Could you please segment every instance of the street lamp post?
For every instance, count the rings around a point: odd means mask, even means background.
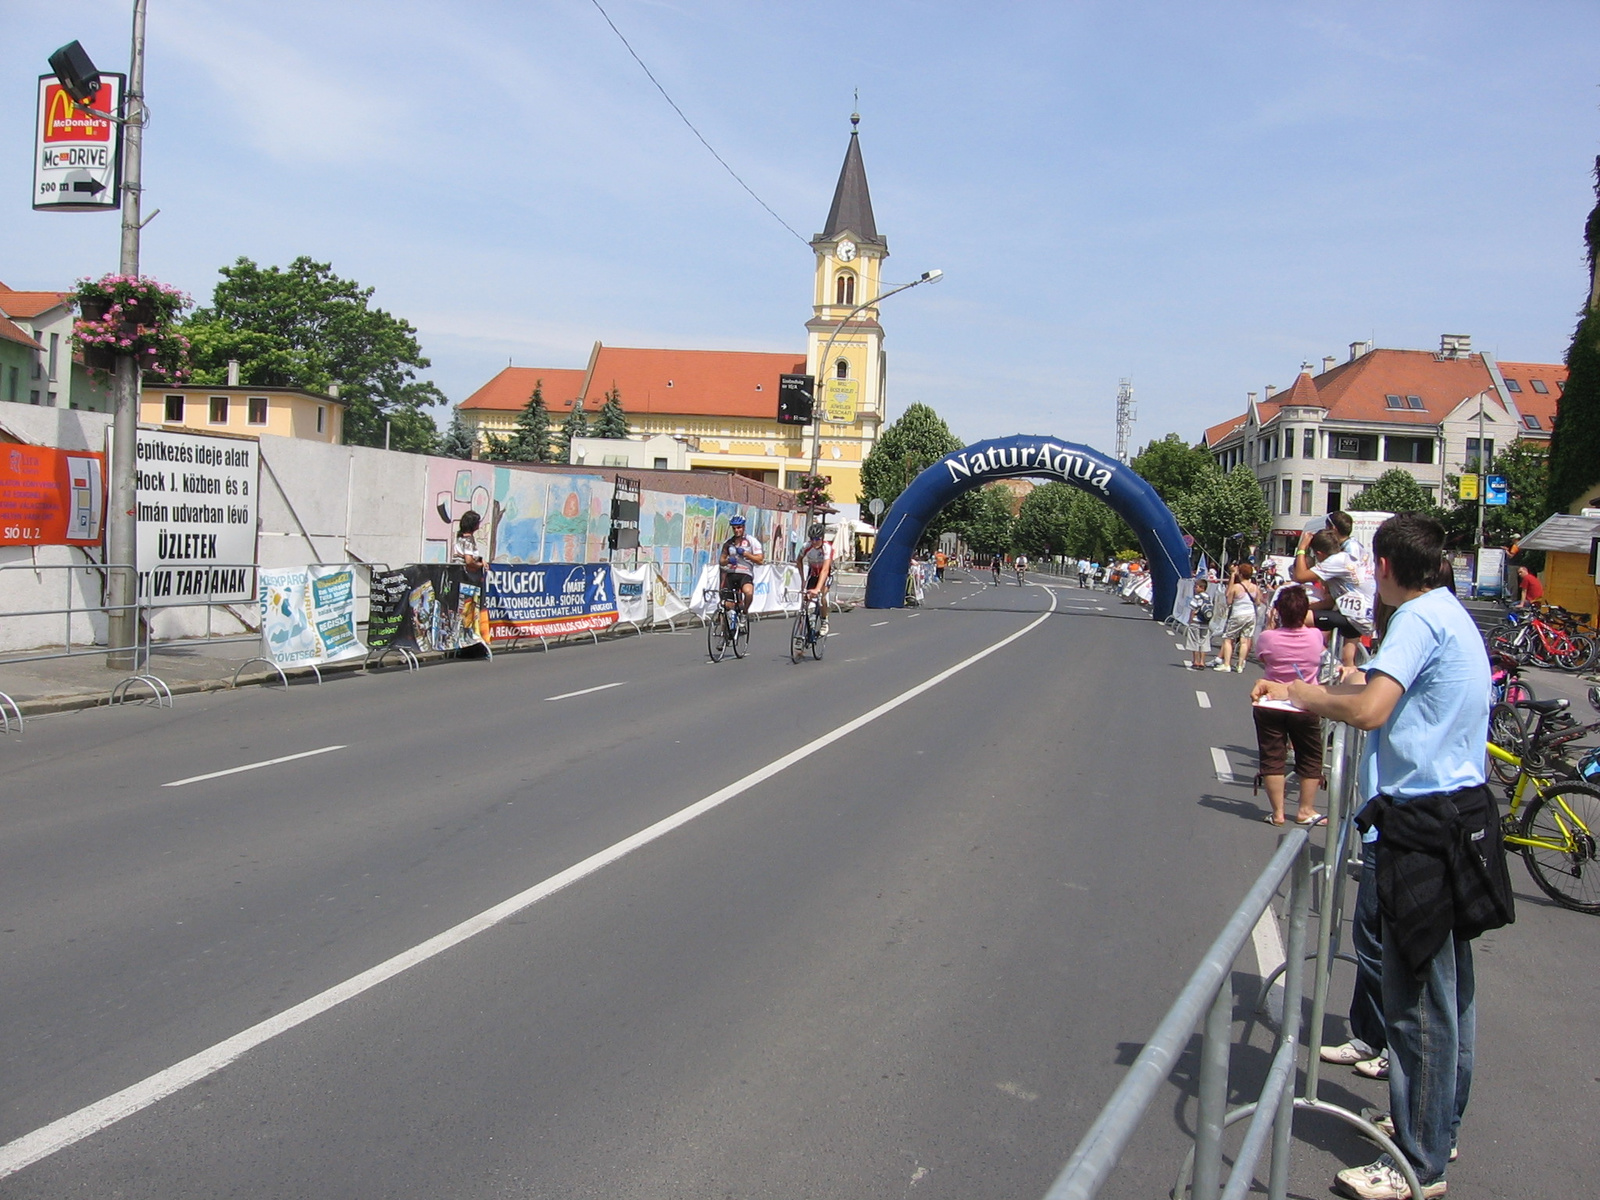
[[[942,278],[943,271],[936,268],[923,273],[918,279],[896,287],[855,307],[833,330],[826,344],[818,365],[819,377],[825,379],[834,345],[848,324],[861,312],[896,294],[925,283],[935,282]],[[814,480],[819,468],[822,416],[817,398],[813,395],[813,447],[808,475]],[[812,499],[808,502],[806,524],[810,525],[815,512],[815,487],[810,488]]]

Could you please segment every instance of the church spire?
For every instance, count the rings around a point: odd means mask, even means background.
[[[819,239],[828,239],[848,230],[865,242],[883,244],[876,229],[866,175],[859,146],[858,133],[859,113],[851,113],[852,131],[825,228]]]

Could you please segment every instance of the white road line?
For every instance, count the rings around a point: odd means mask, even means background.
[[[1259,977],[1264,980],[1285,963],[1286,956],[1276,916],[1270,904],[1264,911],[1252,931],[1252,940],[1258,965]],[[1284,1008],[1284,984],[1281,976],[1269,993],[1268,1002],[1269,1013],[1280,1025]]]
[[[1199,707],[1203,709],[1209,709],[1212,707],[1210,699],[1207,693],[1202,690],[1197,690],[1195,693]]]
[[[344,749],[346,745],[331,745],[322,748],[261,761],[223,770],[181,779],[163,784],[164,787],[175,787],[252,770]]]
[[[891,712],[1038,628],[1051,614],[1047,611],[1019,630],[715,792],[463,922],[339,984],[116,1093],[0,1146],[1,1180],[140,1111],[229,1065],[247,1052],[483,932],[718,807]]]
[[[625,685],[627,681],[620,681],[544,698],[545,701],[557,701],[593,693]]]
[[[1235,780],[1225,752],[1221,748],[1211,747],[1210,751],[1218,781],[1230,783]]]
[[[872,623],[870,627],[877,627],[885,625],[889,623],[886,619],[885,621],[883,621]]]

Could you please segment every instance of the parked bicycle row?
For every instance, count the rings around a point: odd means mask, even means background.
[[[1595,667],[1600,660],[1600,630],[1590,623],[1591,614],[1571,612],[1559,606],[1540,603],[1531,603],[1511,608],[1486,637],[1490,653],[1508,656],[1524,667],[1529,665],[1572,672],[1581,672]]]

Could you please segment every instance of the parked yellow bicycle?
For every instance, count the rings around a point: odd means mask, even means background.
[[[1537,723],[1534,736],[1512,736],[1504,726],[1495,730],[1495,739],[1486,744],[1492,764],[1503,764],[1516,773],[1507,786],[1508,809],[1503,819],[1504,845],[1519,847],[1526,865],[1536,884],[1557,903],[1580,912],[1600,914],[1600,789],[1563,776],[1551,758],[1538,753],[1528,754],[1525,747],[1538,746]],[[1524,704],[1542,718],[1544,705],[1555,706],[1556,701]]]

